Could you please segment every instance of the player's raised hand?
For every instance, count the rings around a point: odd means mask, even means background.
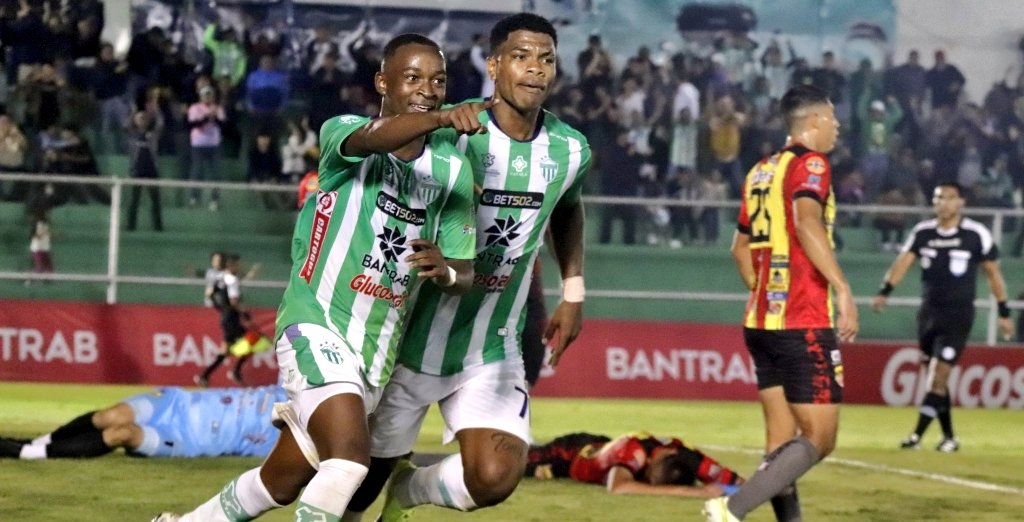
[[[495,97],[487,100],[461,103],[449,108],[440,110],[438,115],[438,119],[441,128],[453,128],[460,134],[481,134],[486,133],[486,126],[479,121],[478,114],[493,107],[498,101]]]

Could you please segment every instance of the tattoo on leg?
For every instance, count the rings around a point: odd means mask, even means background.
[[[494,452],[504,452],[516,455],[522,454],[524,452],[523,443],[520,439],[503,433],[496,433],[491,436],[491,438],[494,443]]]

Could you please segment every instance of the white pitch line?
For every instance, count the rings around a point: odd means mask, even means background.
[[[960,478],[953,476],[894,467],[849,459],[832,457],[827,457],[825,462],[844,466],[931,480],[980,490],[1006,493],[1024,496],[1024,489],[979,481]],[[710,445],[704,445],[710,449],[725,451],[738,452],[757,455],[762,455],[762,451],[730,446]]]

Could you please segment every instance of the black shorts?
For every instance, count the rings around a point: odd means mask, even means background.
[[[973,304],[966,306],[922,306],[918,313],[918,339],[923,361],[927,362],[933,357],[950,364],[956,364],[963,352],[970,334],[976,313]]]
[[[755,364],[759,390],[782,386],[788,402],[796,404],[837,404],[842,402],[843,380],[843,367],[834,331],[829,329],[765,330],[745,328],[744,333],[745,342]]]
[[[241,317],[238,311],[232,308],[221,312],[221,326],[224,340],[229,347],[245,335],[246,331],[245,327],[241,324]]]

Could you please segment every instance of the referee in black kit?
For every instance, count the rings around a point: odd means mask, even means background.
[[[965,203],[962,187],[954,182],[943,182],[935,188],[932,201],[936,218],[920,222],[913,229],[886,275],[882,285],[872,304],[875,311],[881,311],[894,287],[900,283],[915,260],[919,259],[922,272],[922,305],[918,315],[918,338],[922,356],[922,364],[927,365],[930,388],[920,407],[916,430],[900,443],[903,449],[918,449],[924,433],[933,419],[938,417],[944,436],[936,449],[943,452],[953,452],[959,450],[959,442],[954,435],[951,418],[951,404],[947,384],[951,370],[962,354],[972,326],[975,313],[976,276],[978,265],[983,269],[992,292],[998,302],[999,330],[1005,340],[1012,338],[1014,327],[1007,304],[1006,284],[998,265],[998,249],[987,227],[961,214]]]

